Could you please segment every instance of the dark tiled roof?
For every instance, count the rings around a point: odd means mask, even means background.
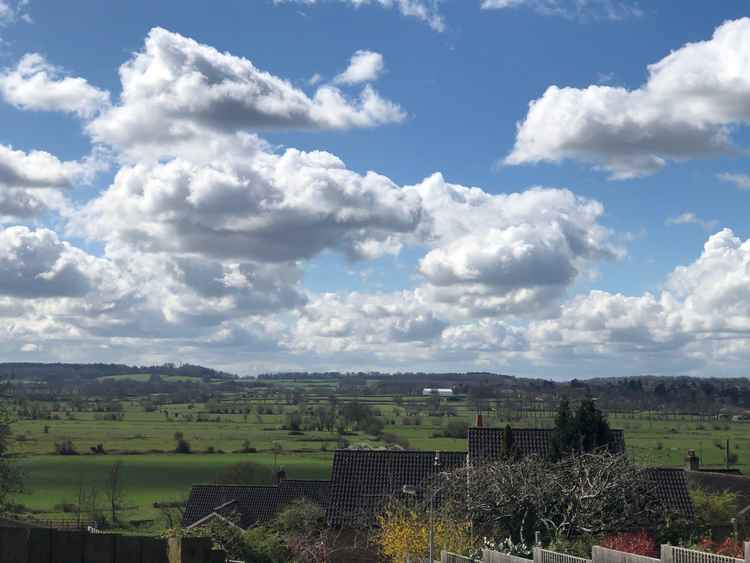
[[[305,498],[326,507],[330,481],[310,481],[284,480],[277,486],[225,485],[193,485],[183,518],[183,526],[189,526],[215,512],[230,519],[235,514],[239,516],[239,526],[245,529],[259,523],[268,521],[285,505],[297,499]]]
[[[691,519],[695,516],[692,502],[689,495],[688,485],[685,471],[681,469],[665,468],[651,468],[644,471],[645,476],[656,484],[655,492],[666,507],[675,513]]]
[[[438,472],[451,470],[464,466],[466,462],[466,452],[439,452],[439,467],[434,466],[435,453],[427,451],[372,450],[337,450],[334,456],[328,517],[329,523],[336,525],[346,524],[358,526],[365,526],[373,524],[377,514],[383,507],[388,497],[401,491],[405,485],[418,487],[430,477]]]
[[[501,456],[504,428],[475,427],[468,430],[468,445],[469,457],[472,462],[476,462],[497,460]],[[523,457],[534,455],[545,457],[551,453],[552,438],[554,430],[550,428],[513,428],[512,433],[514,446],[519,454]],[[624,434],[623,430],[612,429],[615,442],[615,451],[621,453],[625,451]]]

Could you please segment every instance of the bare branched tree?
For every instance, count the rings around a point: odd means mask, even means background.
[[[110,468],[105,485],[105,491],[110,510],[113,524],[118,520],[118,512],[122,505],[124,497],[123,470],[122,462],[117,461]]]
[[[583,534],[600,534],[652,526],[669,518],[669,513],[656,492],[654,483],[644,475],[644,471],[622,455],[614,455],[607,452],[595,452],[572,456],[556,463],[532,456],[521,460],[507,459],[462,469],[443,475],[443,509],[469,519],[484,533],[495,537],[508,536],[519,542],[531,543],[537,530],[543,532],[547,538],[568,538]]]

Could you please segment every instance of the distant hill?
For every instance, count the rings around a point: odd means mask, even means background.
[[[576,379],[564,381],[515,377],[510,375],[487,372],[466,372],[444,373],[410,372],[393,373],[371,372],[286,372],[261,374],[257,379],[282,385],[287,381],[330,380],[340,389],[360,393],[374,392],[411,395],[418,394],[426,387],[451,387],[456,394],[465,394],[476,402],[488,403],[498,400],[517,403],[518,408],[541,407],[545,404],[556,404],[563,395],[573,400],[592,395],[607,410],[646,410],[692,412],[718,412],[722,410],[737,412],[750,408],[750,380],[746,378],[718,378],[681,376],[675,377],[650,375],[610,378]]]
[[[133,366],[122,364],[105,364],[101,363],[85,364],[50,363],[0,363],[0,378],[5,379],[36,381],[55,381],[53,382],[94,380],[122,376],[133,376],[138,374],[214,380],[230,380],[237,379],[236,375],[196,365],[187,364],[177,365],[170,363],[153,366]]]

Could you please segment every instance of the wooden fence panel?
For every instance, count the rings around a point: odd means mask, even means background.
[[[124,536],[116,534],[89,533],[78,531],[17,527],[0,527],[0,563],[226,563],[226,553],[222,551],[214,551],[210,540],[206,538],[184,538],[180,541],[171,537],[169,544],[173,549],[168,551],[168,542],[163,539],[148,537]]]
[[[14,528],[10,527],[0,529],[0,560],[4,563],[26,563],[28,558],[28,542],[29,530],[24,528]]]
[[[115,542],[116,538],[114,535],[100,534],[93,535],[89,534],[86,538],[83,562],[111,563],[115,563]]]
[[[28,559],[29,563],[49,563],[51,559],[52,547],[52,538],[53,530],[40,528],[32,528],[30,531],[28,554]]]
[[[86,537],[86,532],[70,531],[55,531],[52,536],[52,563],[63,563],[82,562]]]

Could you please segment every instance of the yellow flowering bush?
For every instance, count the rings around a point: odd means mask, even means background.
[[[379,527],[375,533],[375,540],[384,556],[394,562],[402,563],[409,556],[427,557],[429,553],[429,515],[415,510],[397,507],[391,507],[378,517]],[[476,551],[477,542],[472,536],[470,522],[456,521],[443,515],[435,514],[433,521],[433,545],[436,553],[445,550],[460,554],[471,554]]]

